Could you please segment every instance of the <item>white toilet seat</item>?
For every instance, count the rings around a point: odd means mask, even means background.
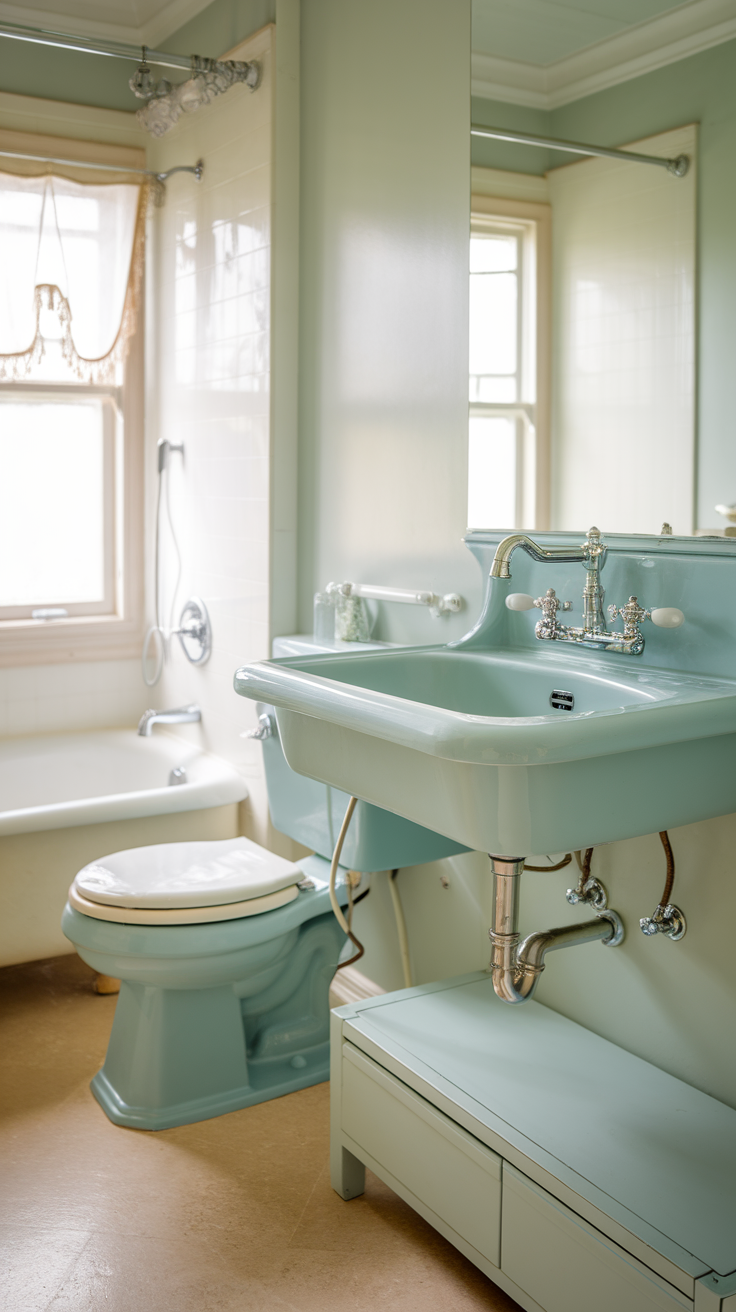
[[[271,894],[229,904],[204,907],[174,908],[168,910],[132,908],[97,904],[81,895],[75,886],[76,880],[69,889],[68,899],[71,906],[76,910],[95,919],[116,923],[134,924],[154,926],[201,924],[253,916],[285,905],[297,898],[299,890],[293,885]]]
[[[297,884],[304,876],[301,868],[243,837],[228,840],[161,844],[113,853],[85,866],[76,876],[69,893],[70,904],[87,916],[119,923],[160,925],[205,923],[254,915],[282,906],[298,896]]]

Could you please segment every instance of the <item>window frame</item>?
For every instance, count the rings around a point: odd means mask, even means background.
[[[143,302],[124,368],[123,382],[119,387],[43,381],[0,382],[2,392],[102,394],[110,396],[117,408],[117,433],[114,440],[114,488],[113,523],[106,526],[106,535],[112,533],[105,590],[112,605],[92,614],[86,606],[69,606],[69,616],[51,620],[34,620],[26,614],[16,617],[0,616],[0,667],[130,658],[140,654],[144,628],[144,485],[144,328],[145,310]],[[145,152],[133,146],[115,146],[70,138],[54,138],[54,153],[105,164],[145,168]],[[48,152],[50,137],[35,134],[13,133],[13,148],[32,154]],[[17,161],[3,161],[3,172],[25,174],[44,171],[38,165],[20,166]],[[78,181],[90,177],[82,165],[62,171]],[[142,303],[145,296],[145,276],[142,283]]]
[[[469,401],[469,417],[490,417],[511,418],[516,421],[516,524],[497,527],[523,528],[537,531],[549,528],[551,509],[550,429],[551,391],[551,207],[547,204],[474,194],[471,198],[471,233],[507,229],[512,225],[522,230],[519,286],[522,311],[517,320],[517,331],[519,335],[522,387],[528,386],[530,400],[518,400],[514,403]],[[524,320],[528,321],[530,308],[535,322],[533,340],[524,339]]]

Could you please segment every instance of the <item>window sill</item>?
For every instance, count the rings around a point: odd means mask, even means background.
[[[138,620],[106,615],[97,617],[81,617],[48,621],[10,620],[0,622],[0,667],[12,667],[37,664],[56,664],[84,661],[124,659],[140,655],[143,638],[142,626]]]

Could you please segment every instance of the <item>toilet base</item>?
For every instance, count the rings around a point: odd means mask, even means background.
[[[106,1075],[103,1067],[90,1083],[91,1091],[107,1116],[113,1123],[135,1129],[161,1130],[201,1121],[263,1102],[328,1080],[330,1071],[329,1043],[324,1043],[303,1054],[305,1066],[296,1070],[291,1064],[294,1059],[284,1059],[274,1064],[279,1068],[270,1072],[270,1081],[262,1087],[251,1084],[157,1109],[146,1106],[136,1106],[125,1103]]]

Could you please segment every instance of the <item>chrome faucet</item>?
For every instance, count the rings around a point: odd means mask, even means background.
[[[544,596],[535,599],[524,594],[513,594],[505,600],[511,610],[538,608],[543,613],[535,628],[536,637],[540,640],[560,641],[597,649],[637,655],[643,650],[645,640],[638,625],[644,620],[651,619],[657,627],[674,628],[683,624],[684,614],[675,608],[661,607],[650,611],[640,606],[636,596],[631,596],[623,607],[609,606],[608,611],[613,620],[620,615],[624,625],[623,632],[608,632],[603,609],[605,594],[601,584],[601,572],[606,560],[607,549],[599,529],[594,526],[588,531],[585,542],[579,546],[543,547],[524,534],[512,534],[501,541],[497,547],[490,573],[491,578],[510,579],[510,558],[519,546],[536,561],[581,562],[587,570],[582,600],[583,608],[582,626],[576,628],[559,623],[558,612],[572,609],[571,601],[561,601],[553,588],[549,588]]]
[[[137,731],[140,736],[151,736],[154,724],[163,724],[163,725],[200,722],[202,717],[200,707],[194,703],[183,707],[161,711],[149,709],[144,712],[139,722]]]

